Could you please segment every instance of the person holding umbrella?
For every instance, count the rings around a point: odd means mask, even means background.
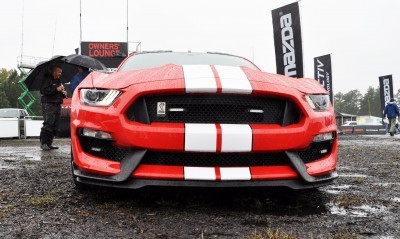
[[[90,73],[88,68],[86,67],[81,66],[77,66],[78,72],[72,79],[70,83],[69,89],[72,95],[77,86],[81,83],[83,79],[85,79],[88,74]]]
[[[60,78],[62,73],[62,69],[61,65],[57,64],[52,64],[50,67],[50,72],[43,77],[40,89],[43,115],[44,120],[43,125],[41,129],[40,136],[41,149],[44,150],[58,149],[58,147],[52,145],[54,137],[58,129],[59,122],[61,109],[61,105],[63,101],[63,98],[66,98],[67,94],[64,87],[61,82]]]

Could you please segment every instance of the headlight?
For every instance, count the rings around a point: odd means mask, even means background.
[[[324,111],[329,110],[329,103],[330,105],[329,95],[306,95],[306,99],[309,104],[314,111]]]
[[[93,106],[110,106],[116,99],[120,94],[120,91],[116,90],[110,90],[90,89],[81,89],[80,94],[81,103],[86,105]]]

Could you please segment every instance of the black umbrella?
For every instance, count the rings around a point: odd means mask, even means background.
[[[63,70],[62,75],[60,79],[61,83],[65,83],[69,82],[72,78],[78,71],[75,65],[67,64],[64,61],[64,56],[54,56],[49,60],[40,62],[29,74],[26,78],[24,82],[30,91],[39,91],[42,84],[42,80],[49,75],[51,75],[51,67],[55,64],[61,66]]]
[[[66,63],[72,64],[88,68],[95,70],[102,70],[106,71],[107,69],[107,67],[102,63],[98,60],[89,56],[84,55],[72,54],[73,55],[66,56],[64,59]]]

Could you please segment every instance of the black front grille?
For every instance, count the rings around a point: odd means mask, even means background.
[[[185,166],[202,167],[235,167],[258,166],[267,166],[288,165],[288,159],[285,153],[188,153],[182,152],[178,153],[172,152],[162,152],[148,151],[141,162],[142,164],[157,165]]]
[[[128,109],[127,114],[128,119],[137,121],[142,123],[161,122],[194,123],[214,123],[249,124],[254,123],[287,125],[297,123],[300,117],[299,113],[296,107],[289,101],[281,99],[270,98],[259,96],[255,96],[220,94],[184,94],[182,95],[174,95],[146,96],[139,99]],[[165,115],[157,115],[157,107],[160,102],[165,102],[166,108]]]
[[[331,152],[333,141],[324,141],[326,142],[312,143],[308,149],[300,151],[297,152],[304,163],[309,163],[320,159],[330,154]]]
[[[79,139],[82,148],[84,152],[98,157],[111,160],[120,162],[125,156],[127,156],[130,151],[129,149],[121,148],[114,146],[112,141],[101,139],[92,138],[88,137],[80,136]]]

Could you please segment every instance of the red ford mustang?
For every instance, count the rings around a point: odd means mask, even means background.
[[[122,63],[116,72],[109,74],[93,72],[80,84],[72,99],[71,116],[71,138],[72,142],[71,163],[74,180],[77,186],[92,185],[125,188],[140,188],[146,186],[243,187],[252,186],[282,186],[298,189],[318,187],[331,183],[337,177],[336,168],[338,142],[334,113],[326,90],[313,79],[298,79],[262,72],[251,62],[241,57],[218,53],[147,52],[132,54]]]

